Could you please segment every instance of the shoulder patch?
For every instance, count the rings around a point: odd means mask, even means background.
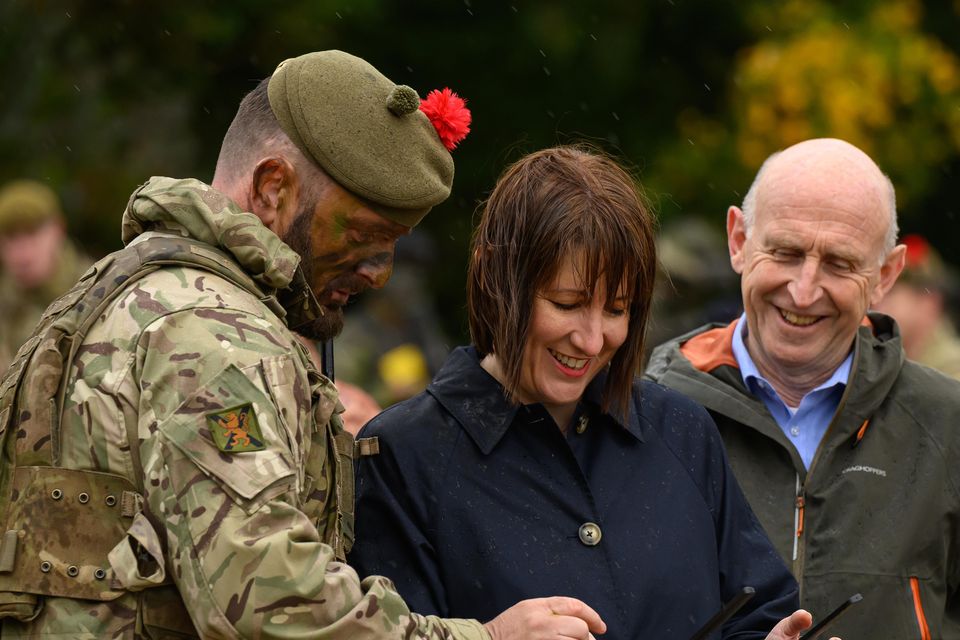
[[[234,453],[263,450],[266,448],[261,430],[251,403],[247,403],[242,405],[207,414],[206,417],[214,442],[221,451],[228,453]]]

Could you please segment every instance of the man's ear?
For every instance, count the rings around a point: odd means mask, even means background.
[[[903,243],[895,247],[887,256],[881,266],[879,278],[871,293],[870,306],[872,307],[878,304],[894,285],[902,270],[905,264],[906,253],[907,247]]]
[[[736,273],[742,274],[744,266],[744,246],[746,242],[746,230],[743,212],[739,207],[733,206],[729,206],[727,213],[727,220],[726,224],[727,232],[728,248],[730,256],[731,265]]]
[[[297,173],[291,163],[283,157],[270,157],[260,160],[254,169],[250,186],[249,200],[252,212],[270,229],[279,235],[289,224],[298,209],[299,204],[298,199],[299,194]]]

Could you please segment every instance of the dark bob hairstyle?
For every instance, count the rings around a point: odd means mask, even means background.
[[[585,283],[595,283],[604,278],[607,300],[612,300],[625,291],[629,297],[629,322],[627,339],[613,357],[603,395],[603,410],[624,417],[628,411],[633,378],[639,371],[656,269],[656,255],[653,218],[637,182],[607,154],[584,146],[557,146],[527,155],[506,169],[482,208],[481,218],[473,236],[467,295],[471,338],[481,357],[496,353],[503,369],[508,397],[514,402],[521,375],[521,364],[536,296],[554,280],[565,256],[582,254],[581,275]]]

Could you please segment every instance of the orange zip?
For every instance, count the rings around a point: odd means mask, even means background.
[[[798,538],[802,536],[804,525],[804,517],[805,499],[803,495],[798,495],[796,499],[797,519],[797,524],[796,535]]]
[[[862,424],[858,430],[856,434],[852,443],[852,447],[854,448],[859,445],[863,438],[868,428],[870,421],[868,417]]]
[[[799,473],[796,477],[795,502],[794,522],[795,526],[795,535],[793,543],[793,549],[792,560],[796,563],[798,557],[800,538],[803,531],[804,516],[803,512],[805,503],[803,488],[800,482]],[[794,569],[796,572],[797,568],[795,565]]]
[[[910,577],[910,585],[912,593],[915,612],[922,640],[931,640],[931,636],[923,609],[920,595],[919,582],[917,577]]]

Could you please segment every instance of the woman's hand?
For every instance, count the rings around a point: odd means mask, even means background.
[[[597,612],[581,601],[571,597],[551,597],[524,600],[506,610],[494,619],[484,625],[493,640],[551,640],[561,638],[581,640],[591,640],[592,633],[604,633],[607,627]]]

